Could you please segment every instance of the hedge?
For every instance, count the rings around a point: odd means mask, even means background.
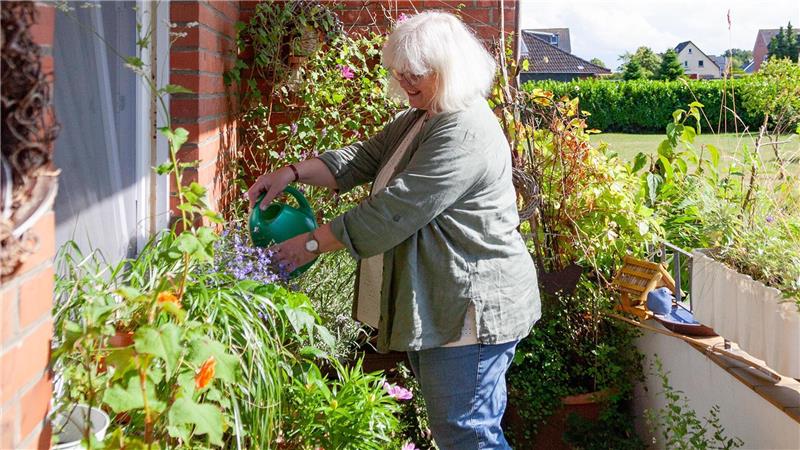
[[[711,128],[720,132],[742,131],[745,126],[752,130],[757,130],[764,119],[764,101],[757,101],[756,97],[765,95],[761,86],[768,84],[757,75],[730,80],[681,80],[673,81],[639,80],[626,81],[616,80],[586,79],[567,82],[547,81],[530,81],[522,87],[528,91],[537,88],[551,91],[557,96],[579,97],[581,110],[589,111],[588,126],[607,132],[648,133],[663,133],[666,125],[672,121],[672,112],[679,108],[687,109],[688,104],[696,100],[704,105],[704,112],[709,121],[703,120],[700,127],[705,130]],[[722,93],[726,93],[726,103],[730,109],[734,107],[741,120],[736,127],[733,112],[729,111],[721,118]]]

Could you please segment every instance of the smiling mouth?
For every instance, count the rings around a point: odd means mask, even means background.
[[[419,91],[410,92],[412,91],[406,91],[407,95],[410,96],[414,96],[419,94],[421,92]]]

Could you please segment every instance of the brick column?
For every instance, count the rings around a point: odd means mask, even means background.
[[[0,363],[0,448],[5,449],[49,448],[51,432],[47,419],[52,390],[51,379],[48,367],[52,334],[52,321],[51,314],[54,282],[53,261],[55,250],[55,224],[53,211],[47,211],[29,231],[38,241],[35,252],[27,256],[20,267],[8,278],[0,280]],[[53,6],[39,3],[37,7],[37,23],[31,30],[33,40],[42,47],[42,70],[52,82],[52,48],[55,14]]]
[[[197,182],[208,189],[210,205],[216,209],[236,192],[232,184],[233,174],[225,174],[228,158],[236,148],[235,125],[232,115],[236,108],[225,89],[222,73],[232,67],[234,60],[231,52],[235,49],[235,24],[239,17],[239,1],[198,2],[194,1],[171,1],[170,6],[170,21],[178,25],[173,31],[188,33],[175,42],[170,51],[170,82],[190,89],[194,93],[173,95],[170,100],[170,110],[174,126],[186,128],[189,132],[189,139],[179,152],[179,159],[183,161],[200,160],[199,168],[185,171],[184,183]],[[173,196],[170,204],[173,214],[177,214],[177,199]],[[188,27],[191,22],[197,22],[200,26]],[[175,191],[174,180],[170,190]]]

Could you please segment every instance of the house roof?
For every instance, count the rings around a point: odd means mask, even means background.
[[[598,66],[562,50],[537,38],[531,33],[523,31],[522,36],[527,52],[523,52],[521,59],[528,59],[530,65],[528,73],[559,73],[582,74],[611,74],[610,70]]]
[[[676,53],[680,54],[683,49],[690,44],[694,45],[698,50],[702,54],[707,58],[721,70],[725,67],[724,58],[723,56],[722,64],[721,66],[715,56],[710,56],[706,54],[695,44],[691,41],[685,41],[676,45],[675,49]]]
[[[759,40],[766,46],[768,46],[771,40],[779,33],[779,29],[759,29],[757,36],[757,40]]]
[[[691,41],[686,41],[679,43],[675,48],[676,53],[680,53],[687,45],[691,43]]]
[[[741,68],[746,73],[753,73],[755,69],[755,61],[751,60]]]
[[[558,36],[558,43],[557,47],[562,50],[568,53],[571,53],[571,45],[570,32],[569,28],[539,28],[535,29],[524,29],[520,31],[525,32],[540,33],[549,34],[553,34]]]
[[[715,63],[720,69],[724,69],[725,68],[727,64],[726,57],[723,55],[718,56],[714,55],[708,55],[710,59],[712,59]]]

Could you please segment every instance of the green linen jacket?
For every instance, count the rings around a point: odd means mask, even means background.
[[[383,253],[383,273],[378,340],[378,351],[413,351],[437,347],[459,338],[469,303],[474,303],[479,343],[497,344],[525,337],[540,316],[540,301],[535,266],[517,229],[519,223],[509,147],[497,120],[485,101],[476,101],[470,108],[458,112],[437,114],[431,117],[412,141],[394,176],[383,189],[331,222],[332,232],[356,260]],[[409,129],[425,111],[411,108],[401,113],[372,138],[341,149],[326,152],[319,156],[334,176],[340,192],[345,192],[359,185],[373,181]]]

